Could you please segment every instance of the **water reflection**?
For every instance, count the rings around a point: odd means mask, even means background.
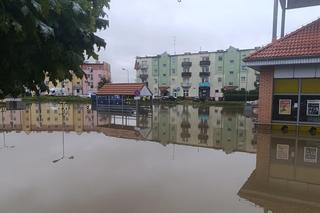
[[[46,131],[50,132],[57,131],[69,132],[73,131],[79,134],[86,132],[98,132],[109,136],[132,139],[158,142],[164,145],[172,144],[176,144],[208,148],[221,149],[227,153],[231,153],[237,151],[255,153],[255,144],[252,130],[253,126],[252,120],[231,109],[218,107],[194,107],[190,105],[178,105],[174,107],[164,106],[155,106],[152,115],[144,114],[137,116],[130,114],[100,112],[92,110],[90,105],[85,105],[77,104],[73,105],[61,104],[47,103],[45,104],[37,104],[27,105],[25,110],[2,110],[2,118],[0,127],[0,131],[14,131],[18,132],[23,131],[29,134],[33,132]]]
[[[258,139],[256,161],[256,168],[250,176],[239,192],[239,196],[263,208],[265,212],[282,213],[303,212],[307,213],[320,212],[320,158],[319,154],[320,144],[320,139],[312,137],[302,137],[295,135],[277,134],[279,133],[267,134],[259,133],[257,136]]]

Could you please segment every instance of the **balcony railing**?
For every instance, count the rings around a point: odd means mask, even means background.
[[[192,84],[188,82],[182,82],[181,85],[181,87],[187,88],[192,86]]]
[[[182,62],[182,67],[191,67],[192,66],[192,62],[187,61],[183,61],[185,62]]]
[[[148,66],[146,65],[141,65],[140,69],[144,71],[148,69]]]
[[[143,80],[147,80],[148,78],[148,74],[140,74],[140,79]]]
[[[210,66],[211,65],[211,61],[209,60],[203,60],[201,61],[200,62],[200,66]]]
[[[210,72],[201,72],[199,73],[200,77],[209,77],[210,76]]]
[[[190,72],[182,72],[181,76],[182,74],[182,77],[191,77],[192,75],[192,73]]]

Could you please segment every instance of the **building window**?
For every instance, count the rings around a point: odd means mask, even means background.
[[[219,93],[219,92],[218,88],[216,91],[215,89],[215,93]]]
[[[230,63],[234,63],[234,60],[230,60]]]
[[[163,74],[164,78],[166,75],[167,74]]]
[[[183,62],[190,62],[190,58],[183,58]]]
[[[221,72],[222,70],[222,66],[218,66],[218,71]]]
[[[172,69],[172,74],[175,74],[176,70],[174,69]]]
[[[158,70],[156,69],[154,69],[154,72],[158,72]]]
[[[241,80],[243,82],[247,81],[246,80],[246,77],[243,77],[242,75]]]
[[[202,61],[209,61],[209,57],[207,56],[203,57],[202,56]]]
[[[233,82],[229,82],[229,86],[233,86]]]
[[[220,83],[222,82],[222,78],[220,76],[218,79],[219,84]]]
[[[183,95],[184,97],[188,97],[189,95],[189,90],[183,90]]]
[[[229,72],[231,75],[235,73],[232,71]]]
[[[223,59],[223,56],[219,56],[218,59],[220,61],[224,60]]]
[[[247,67],[243,65],[242,64],[241,69],[242,71],[246,71],[247,69]]]
[[[163,64],[163,67],[166,67],[167,65],[168,64]]]
[[[156,79],[154,79],[155,84],[159,83],[158,82],[158,80]]]

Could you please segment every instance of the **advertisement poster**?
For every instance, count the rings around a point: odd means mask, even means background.
[[[279,102],[279,114],[282,115],[291,115],[291,99],[280,99]]]
[[[308,100],[307,103],[307,116],[320,116],[320,101],[318,100]]]
[[[304,147],[304,162],[311,163],[317,163],[317,148],[315,147]]]
[[[289,145],[281,144],[277,144],[276,157],[277,160],[288,160],[289,158]]]

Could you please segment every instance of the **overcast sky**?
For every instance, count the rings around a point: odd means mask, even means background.
[[[135,80],[134,62],[136,56],[156,55],[166,51],[170,54],[174,54],[174,38],[176,38],[176,53],[205,51],[214,51],[220,49],[226,49],[231,45],[238,48],[252,48],[258,46],[265,45],[271,41],[272,29],[273,0],[181,0],[181,4],[174,0],[111,0],[110,9],[108,12],[110,23],[110,27],[106,30],[98,33],[98,35],[105,39],[107,43],[106,49],[100,52],[100,61],[105,61],[111,64],[112,78],[113,82],[127,82],[127,72],[122,70],[122,68],[129,70],[131,83]],[[306,8],[288,11],[287,15],[286,32],[290,32],[318,18],[320,13],[320,7]]]

